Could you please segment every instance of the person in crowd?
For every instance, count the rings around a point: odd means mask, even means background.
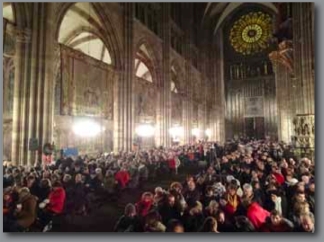
[[[185,231],[195,232],[199,232],[198,231],[200,227],[203,223],[204,221],[203,208],[202,204],[198,201],[195,201],[197,202],[193,205],[189,206],[182,217],[182,221],[184,225],[185,229]]]
[[[139,193],[149,192],[150,196],[142,196],[141,200],[135,204],[136,218],[140,219],[138,231],[162,231],[179,232],[200,231],[206,218],[213,217],[217,220],[217,232],[236,231],[290,231],[288,220],[293,223],[294,231],[314,231],[315,197],[315,179],[314,164],[308,157],[298,160],[291,151],[284,153],[291,148],[281,142],[241,138],[227,142],[223,146],[218,143],[202,141],[188,145],[137,150],[133,152],[122,152],[106,155],[100,154],[96,157],[86,156],[74,158],[61,156],[55,165],[30,167],[4,164],[4,178],[3,209],[5,230],[27,230],[17,225],[16,211],[19,207],[19,191],[26,186],[39,203],[36,210],[41,222],[45,214],[50,219],[60,220],[65,216],[90,214],[105,204],[114,205],[120,203],[119,198],[129,195],[120,191],[130,187],[129,192]],[[154,176],[166,179],[171,177],[165,175],[169,169],[169,159],[171,157],[179,157],[184,171],[188,168],[197,170],[189,172],[186,180],[170,181],[169,186],[156,180],[156,189],[152,190],[150,182]],[[212,147],[216,148],[217,159],[211,160],[207,154]],[[207,160],[208,166],[197,169],[197,165]],[[151,212],[157,212],[160,217],[151,215]],[[212,225],[212,220],[208,219],[208,225]]]
[[[179,220],[181,217],[181,207],[176,203],[176,199],[174,195],[172,194],[168,194],[166,197],[166,199],[163,204],[161,204],[158,208],[159,214],[161,215],[163,224],[168,224],[169,220],[174,219]]]
[[[266,221],[262,226],[261,224],[260,231],[263,232],[291,232],[294,230],[294,226],[293,222],[292,222],[287,219],[283,217],[282,217],[281,213],[276,210],[272,210],[270,214],[270,218],[269,216]]]
[[[302,232],[315,233],[315,219],[313,214],[311,213],[303,213],[305,214],[301,214],[299,220],[300,218],[300,226],[297,227],[295,231],[296,232]]]
[[[144,222],[144,232],[164,232],[166,231],[166,227],[162,222],[162,220],[160,214],[156,211],[151,211],[145,215]]]
[[[165,232],[180,233],[184,233],[185,231],[184,232],[184,227],[182,223],[181,222],[181,221],[174,219],[173,219],[169,221],[167,225],[166,230]]]
[[[121,216],[117,222],[114,227],[114,232],[140,232],[140,221],[137,216],[136,209],[135,205],[134,205],[130,203],[125,206],[124,215]]]
[[[200,232],[206,232],[219,233],[218,229],[217,228],[217,220],[213,217],[207,217],[204,222],[204,223],[199,231]]]
[[[135,204],[137,212],[137,214],[141,217],[145,217],[148,213],[153,207],[153,199],[154,195],[150,192],[144,192],[141,197],[141,200]]]

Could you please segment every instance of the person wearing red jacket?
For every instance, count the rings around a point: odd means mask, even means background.
[[[127,186],[128,182],[129,184],[130,176],[126,168],[123,168],[115,174],[115,179],[118,184],[119,185],[121,189],[123,189]]]
[[[53,185],[53,190],[50,192],[49,197],[49,203],[46,208],[47,208],[48,211],[53,213],[56,214],[60,214],[64,211],[64,207],[65,203],[66,193],[60,182],[55,182]]]
[[[53,188],[51,192],[49,194],[48,199],[45,200],[39,204],[40,209],[39,212],[40,223],[44,226],[46,225],[52,220],[53,216],[62,214],[64,211],[65,205],[66,193],[63,187],[62,186],[61,182],[57,181],[55,182],[54,182],[52,186]]]
[[[176,160],[174,156],[172,155],[170,155],[168,159],[168,164],[170,172],[171,175],[176,173],[176,167],[177,163],[176,165]]]
[[[266,210],[262,207],[256,202],[252,202],[249,200],[245,201],[242,203],[246,203],[247,209],[247,217],[253,225],[254,226],[256,230],[258,230],[263,226],[267,219],[270,215],[270,212]]]
[[[154,197],[152,193],[148,192],[142,193],[141,200],[135,204],[136,209],[137,213],[140,217],[145,217],[151,209],[153,205],[154,201],[153,197]]]

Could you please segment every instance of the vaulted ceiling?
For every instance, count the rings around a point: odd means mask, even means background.
[[[109,51],[100,37],[100,33],[102,33],[102,23],[99,18],[90,2],[80,2],[71,6],[64,17],[61,24],[59,33],[59,37],[58,41],[63,44],[80,51],[96,59],[104,62],[108,64],[112,64],[111,57]]]

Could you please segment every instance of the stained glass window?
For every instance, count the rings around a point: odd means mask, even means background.
[[[248,55],[257,53],[267,48],[269,45],[268,41],[271,36],[272,32],[272,21],[270,15],[266,14],[262,12],[251,12],[251,13],[244,15],[237,20],[232,27],[230,31],[229,39],[232,46],[236,51],[244,55]]]

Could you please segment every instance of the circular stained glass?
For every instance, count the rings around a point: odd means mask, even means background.
[[[270,15],[260,12],[252,12],[243,16],[235,22],[230,31],[230,35],[229,37],[231,44],[236,51],[244,55],[248,55],[256,53],[262,51],[268,47],[268,41],[271,36],[272,32],[272,23]]]

